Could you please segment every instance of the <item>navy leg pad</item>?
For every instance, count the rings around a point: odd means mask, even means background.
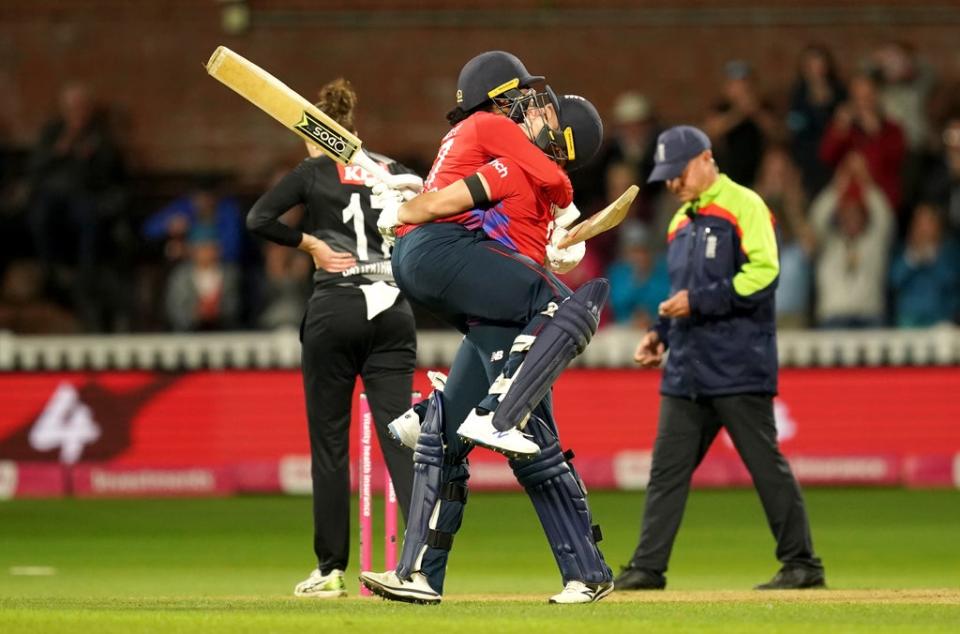
[[[567,460],[556,439],[541,420],[534,416],[527,428],[541,448],[541,454],[532,460],[514,461],[510,463],[520,484],[524,486],[536,510],[560,570],[564,585],[573,579],[588,583],[602,583],[612,580],[612,573],[597,545],[599,527],[592,524],[591,514],[581,480]]]
[[[442,484],[443,452],[443,398],[441,393],[434,391],[431,395],[414,453],[414,475],[409,514],[397,574],[402,578],[408,579],[415,570],[423,547],[427,542],[430,528],[429,524],[439,497]]]
[[[442,594],[448,552],[452,547],[454,535],[460,526],[468,493],[466,482],[469,476],[468,466],[463,458],[448,454],[444,441],[443,394],[435,390],[431,395],[414,454],[414,476],[410,510],[400,559],[396,572],[402,579],[409,579],[412,572],[423,571],[431,587]]]
[[[609,293],[609,283],[604,278],[597,278],[583,285],[570,297],[559,306],[552,319],[548,321],[536,337],[516,375],[494,411],[492,423],[499,431],[505,431],[520,424],[546,395],[556,380],[569,363],[585,349],[598,327],[600,313]]]

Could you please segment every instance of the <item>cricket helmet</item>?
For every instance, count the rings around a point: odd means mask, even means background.
[[[603,139],[603,127],[602,120],[592,103],[579,95],[565,95],[558,97],[548,85],[545,94],[557,114],[560,129],[554,129],[544,126],[534,140],[538,146],[557,160],[566,160],[565,166],[568,171],[573,171],[584,166],[597,154]]]
[[[517,100],[523,96],[520,90],[544,79],[544,77],[531,75],[520,60],[513,54],[503,51],[487,51],[476,56],[467,62],[460,72],[457,84],[456,103],[462,110],[469,111],[489,101],[498,99]]]

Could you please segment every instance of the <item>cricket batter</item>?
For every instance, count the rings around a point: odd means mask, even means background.
[[[426,603],[440,602],[449,548],[462,517],[468,471],[465,458],[469,450],[453,431],[497,373],[519,328],[502,324],[525,324],[540,292],[569,297],[571,292],[537,263],[545,260],[546,227],[553,213],[545,190],[533,190],[531,181],[516,161],[504,157],[439,191],[424,194],[409,203],[412,216],[403,220],[429,222],[407,231],[399,238],[394,257],[400,287],[467,333],[442,395],[434,391],[417,441],[414,495],[399,569],[380,574],[363,572],[360,579],[377,594],[396,600]],[[511,466],[531,497],[552,546],[565,584],[564,591],[550,599],[555,603],[583,603],[598,600],[610,592],[612,576],[597,547],[595,533],[581,482],[560,447],[548,400],[538,406],[528,426],[538,453],[532,460],[511,460]],[[560,120],[551,126],[565,130],[570,142],[563,151],[571,166],[594,156],[603,133],[594,107],[580,97],[565,97],[559,105]],[[496,225],[529,248],[519,253],[490,238],[485,231],[496,233]],[[541,119],[529,129],[528,147],[545,126],[539,108],[530,108],[531,116]],[[466,215],[477,229],[460,223],[436,221],[441,216],[456,218],[460,209],[477,210]],[[459,83],[462,91],[471,78],[468,63]],[[483,208],[492,208],[491,223],[485,226]],[[481,78],[490,85],[504,78]],[[511,134],[521,129],[510,123]]]

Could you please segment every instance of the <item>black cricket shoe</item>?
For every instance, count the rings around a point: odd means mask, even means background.
[[[822,568],[816,568],[792,565],[784,565],[769,582],[755,586],[754,590],[788,590],[822,588],[826,588],[824,572]]]
[[[631,566],[623,566],[619,574],[614,581],[614,588],[616,591],[633,590],[663,590],[666,585],[666,579],[664,575],[644,569]]]

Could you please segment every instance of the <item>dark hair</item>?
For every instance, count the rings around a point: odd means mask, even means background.
[[[810,55],[817,55],[823,58],[825,62],[827,71],[827,78],[830,84],[837,85],[841,83],[835,58],[831,50],[825,45],[818,43],[813,43],[807,45],[800,54],[798,71],[802,71],[803,59]]]
[[[314,104],[321,110],[351,132],[356,133],[356,128],[354,123],[353,112],[358,100],[355,92],[350,82],[344,78],[337,78],[323,86],[318,93],[318,101]]]
[[[491,112],[495,103],[489,100],[469,110],[463,110],[459,105],[446,114],[446,119],[451,126],[455,126],[466,119],[473,114],[477,112]]]

